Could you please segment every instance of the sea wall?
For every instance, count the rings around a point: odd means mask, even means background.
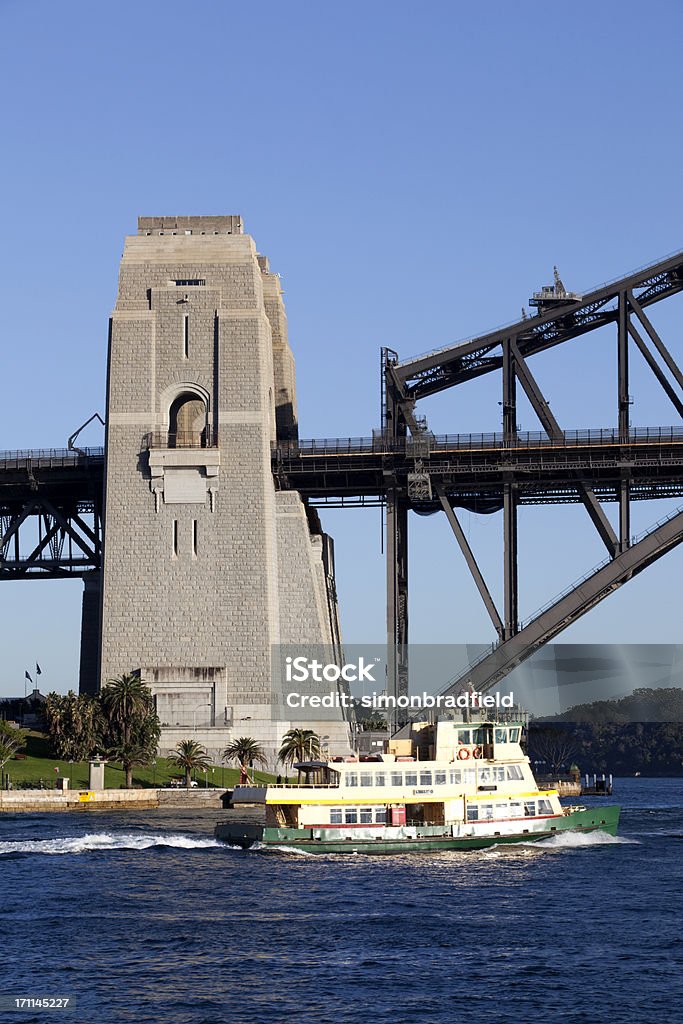
[[[35,813],[89,810],[113,810],[132,811],[164,807],[173,807],[191,809],[222,808],[224,794],[230,791],[215,789],[195,790],[173,789],[156,789],[128,790],[108,789],[89,791],[67,790],[38,790],[0,791],[0,813]]]

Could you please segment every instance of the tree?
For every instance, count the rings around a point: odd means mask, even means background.
[[[386,731],[387,727],[387,722],[386,717],[380,710],[364,708],[360,700],[357,699],[353,701],[353,706],[359,731]]]
[[[109,680],[103,689],[100,696],[105,722],[105,744],[108,756],[121,762],[126,775],[126,788],[132,788],[132,767],[149,764],[156,754],[160,733],[160,725],[151,691],[136,674],[125,674],[117,678]]]
[[[211,759],[203,746],[194,740],[188,739],[179,742],[173,753],[169,755],[168,760],[185,771],[185,784],[188,790],[191,786],[191,773],[193,769],[205,770],[212,764]]]
[[[552,775],[558,773],[564,764],[568,765],[577,754],[579,749],[576,739],[571,729],[562,723],[554,724],[531,722],[529,728],[529,751],[532,760],[541,760],[546,762]]]
[[[0,720],[0,769],[4,768],[5,764],[18,752],[25,746],[25,741],[28,731],[20,728],[14,727],[4,720]]]
[[[238,761],[240,768],[240,785],[245,784],[248,780],[248,768],[256,764],[266,767],[268,762],[265,752],[262,747],[257,741],[250,737],[240,737],[229,744],[222,752],[222,758],[225,762]]]
[[[291,729],[284,735],[277,759],[285,766],[291,766],[296,762],[320,757],[320,740],[317,734],[309,729]]]
[[[76,695],[72,690],[66,696],[52,692],[46,697],[45,712],[48,733],[55,756],[63,760],[81,761],[87,759],[102,742],[103,721],[101,703],[97,698],[84,694]]]

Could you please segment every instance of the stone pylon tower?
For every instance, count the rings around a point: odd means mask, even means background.
[[[339,642],[332,545],[296,492],[276,492],[271,471],[271,442],[297,437],[295,374],[279,280],[235,216],[210,217],[139,218],[137,236],[127,237],[120,270],[118,299],[111,320],[108,377],[104,569],[102,591],[100,679],[104,681],[125,672],[139,671],[155,693],[163,731],[161,752],[192,736],[217,753],[231,737],[250,735],[274,751],[287,728],[307,723],[271,719],[271,646],[280,643],[335,645]],[[321,724],[332,751],[349,749],[348,728],[340,712],[337,721]]]

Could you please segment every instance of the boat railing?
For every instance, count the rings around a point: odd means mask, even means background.
[[[325,789],[339,789],[339,783],[305,783],[267,783],[269,789]]]

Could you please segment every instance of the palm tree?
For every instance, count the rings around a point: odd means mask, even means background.
[[[151,693],[148,687],[144,684],[139,676],[131,673],[126,673],[116,678],[108,680],[101,694],[102,704],[110,725],[115,725],[119,726],[124,736],[128,738],[133,720],[141,714],[149,709]]]
[[[142,744],[130,740],[112,744],[107,747],[107,755],[110,760],[120,762],[125,773],[127,790],[132,788],[132,772],[134,767],[148,765],[151,759],[149,747]]]
[[[174,751],[168,758],[171,763],[185,770],[185,784],[188,790],[191,786],[191,773],[193,769],[205,770],[212,764],[211,759],[203,746],[194,740],[188,739],[179,742]]]
[[[321,749],[319,736],[313,731],[309,729],[290,729],[284,736],[277,759],[284,765],[292,766],[295,761],[301,761],[320,757]],[[298,771],[299,778],[301,773]]]
[[[118,678],[109,680],[101,693],[101,702],[106,721],[107,749],[109,756],[121,761],[126,775],[126,788],[132,788],[132,766],[148,764],[156,754],[160,733],[160,725],[151,691],[136,674],[124,674]]]
[[[238,761],[240,768],[240,785],[244,785],[248,780],[248,768],[256,763],[266,767],[268,762],[265,752],[260,744],[251,737],[241,737],[232,741],[222,752],[222,758],[225,762]]]

